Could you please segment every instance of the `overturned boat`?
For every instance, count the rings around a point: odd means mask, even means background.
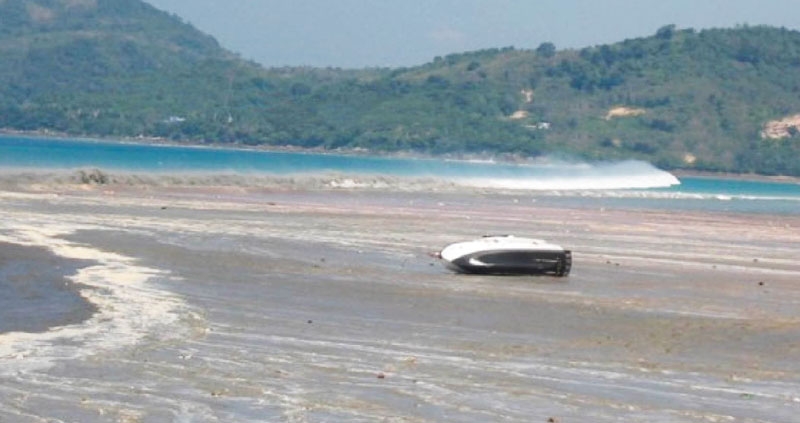
[[[572,262],[571,251],[539,239],[516,237],[512,235],[502,235],[500,236],[487,236],[471,241],[454,243],[447,246],[436,255],[443,260],[448,268],[460,273],[522,275],[533,274],[547,274],[561,277],[569,275]]]

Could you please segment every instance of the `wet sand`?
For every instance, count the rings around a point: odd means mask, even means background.
[[[14,330],[32,332],[47,331],[50,327],[77,323],[87,319],[94,313],[94,307],[80,296],[78,285],[69,282],[65,277],[74,273],[78,267],[86,266],[89,262],[66,260],[51,253],[44,247],[26,247],[12,244],[0,243],[0,308],[0,333]]]
[[[58,189],[0,191],[0,242],[47,248],[64,259],[92,260],[70,279],[98,310],[89,320],[39,333],[0,333],[0,422],[80,421],[85,422],[235,421],[572,422],[788,422],[800,415],[800,217],[784,216],[608,209],[591,204],[566,208],[545,198],[460,192],[432,193],[392,193],[372,191],[214,188],[100,187],[62,187]],[[568,278],[467,276],[452,274],[427,254],[451,242],[489,234],[511,233],[548,239],[573,250],[573,272]]]

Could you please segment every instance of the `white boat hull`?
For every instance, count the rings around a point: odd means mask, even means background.
[[[571,252],[560,247],[540,240],[505,236],[501,237],[486,237],[474,241],[452,244],[444,248],[439,254],[449,269],[461,273],[511,275],[522,275],[545,274],[556,276],[567,276],[571,269],[572,261]]]

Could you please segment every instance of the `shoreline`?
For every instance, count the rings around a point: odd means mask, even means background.
[[[154,137],[102,137],[78,136],[48,131],[19,131],[0,128],[0,136],[16,136],[29,139],[74,141],[83,142],[130,144],[139,145],[196,148],[284,153],[298,153],[362,157],[366,156],[396,158],[454,160],[458,161],[489,160],[509,164],[535,163],[538,158],[524,158],[512,155],[489,155],[456,153],[439,155],[428,155],[406,151],[396,152],[386,152],[374,151],[360,148],[328,150],[321,148],[304,148],[293,146],[252,146],[239,144],[231,145],[215,143],[193,142],[182,142]],[[775,182],[796,184],[800,185],[800,176],[775,175],[777,176],[748,173],[714,172],[686,169],[674,169],[667,171],[677,177],[691,177],[763,182]]]

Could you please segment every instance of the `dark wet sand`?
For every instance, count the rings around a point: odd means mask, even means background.
[[[788,422],[800,415],[800,236],[800,218],[788,216],[602,209],[587,202],[583,207],[563,208],[540,198],[462,193],[429,194],[334,191],[171,189],[107,188],[55,193],[7,194],[0,208],[4,223],[0,234],[13,235],[18,227],[51,228],[37,241],[58,240],[63,255],[78,246],[114,255],[96,280],[98,295],[117,284],[136,290],[129,300],[97,315],[109,316],[52,339],[12,337],[0,341],[16,346],[0,358],[6,371],[0,373],[0,421],[323,421],[606,422]],[[510,233],[547,239],[573,249],[574,268],[569,278],[468,276],[449,273],[427,254],[449,243],[489,233]],[[136,285],[115,273],[127,265],[142,267],[132,273],[151,275]],[[40,353],[33,347],[39,342],[53,344]],[[28,360],[43,364],[26,368]]]
[[[53,254],[43,247],[28,247],[0,242],[0,333],[14,331],[37,332],[46,331],[51,327],[77,323],[88,319],[94,311],[94,307],[79,294],[80,286],[70,282],[66,277],[88,262],[64,259]]]

